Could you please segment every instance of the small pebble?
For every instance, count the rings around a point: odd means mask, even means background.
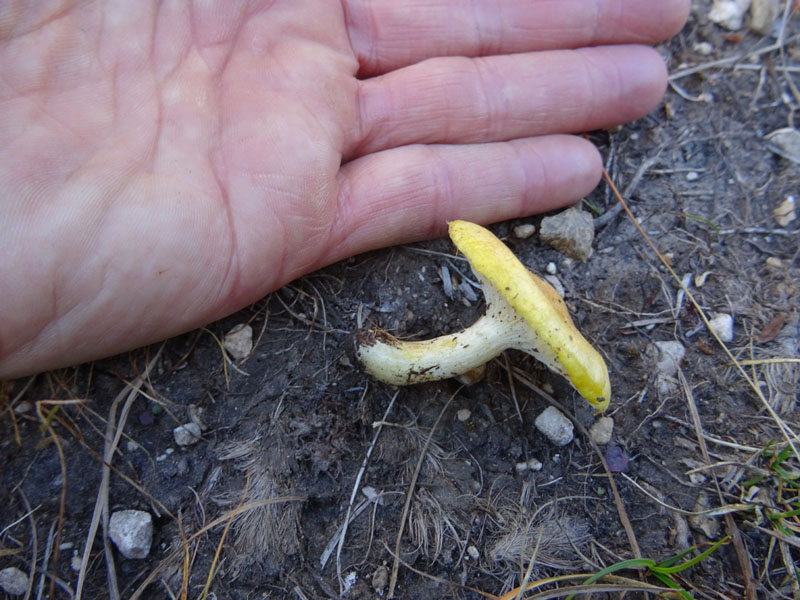
[[[379,566],[373,573],[371,581],[373,589],[377,592],[380,597],[382,595],[389,582],[389,569],[385,566]]]
[[[173,436],[176,444],[180,446],[189,446],[198,442],[202,433],[200,427],[195,422],[191,422],[184,425],[179,426],[173,429]]]
[[[731,342],[734,338],[734,322],[733,318],[730,314],[722,313],[717,313],[709,322],[710,329],[724,342]]]
[[[557,446],[564,446],[570,443],[574,437],[573,424],[567,417],[556,408],[551,406],[544,410],[535,420],[535,427]]]
[[[27,591],[28,585],[28,576],[22,571],[15,567],[9,567],[0,571],[0,587],[8,594],[14,596],[24,595]]]
[[[709,56],[713,51],[713,45],[710,43],[705,41],[696,43],[693,47],[694,51],[703,56]]]
[[[17,414],[24,414],[32,410],[32,405],[30,402],[23,400],[18,403],[14,408],[14,412]]]
[[[788,196],[779,206],[774,209],[773,213],[779,226],[785,227],[796,219],[796,204],[794,196]]]
[[[698,178],[699,180],[699,175],[697,172],[691,171],[686,174],[686,179],[688,182],[692,182],[697,180]]]
[[[479,559],[480,555],[478,550],[474,545],[470,545],[467,549],[467,554],[469,555],[471,559],[476,561]]]
[[[613,418],[604,416],[599,418],[589,429],[589,435],[593,441],[599,445],[607,444],[610,440],[613,432],[614,424]]]
[[[515,470],[520,474],[527,471],[541,471],[543,467],[542,463],[534,458],[532,458],[526,461],[518,462],[515,466]]]
[[[147,512],[138,510],[123,510],[112,513],[109,523],[109,536],[125,558],[132,559],[142,559],[148,556],[152,542],[153,528],[152,516]]]
[[[556,264],[553,262],[549,262],[546,267],[546,272],[551,275],[555,275],[556,274],[558,269],[557,268]]]
[[[513,228],[514,235],[519,239],[528,239],[535,233],[536,229],[535,225],[531,224],[522,224],[517,226]]]
[[[655,350],[656,360],[655,370],[658,373],[671,376],[677,373],[679,366],[685,355],[685,348],[679,341],[661,341],[652,343]]]
[[[768,257],[765,262],[766,265],[771,268],[780,269],[784,266],[780,258],[776,257]]]
[[[245,358],[251,353],[253,346],[253,330],[249,325],[242,323],[232,328],[224,337],[223,344],[225,348],[235,360],[239,360]]]
[[[471,411],[468,409],[464,408],[457,411],[457,419],[462,422],[466,422],[471,416]]]
[[[361,489],[361,492],[368,500],[373,501],[378,497],[378,492],[374,487],[366,486]]]

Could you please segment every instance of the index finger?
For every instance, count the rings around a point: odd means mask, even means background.
[[[478,56],[623,43],[653,44],[672,36],[680,30],[688,14],[690,0],[403,0],[344,0],[348,31],[353,49],[359,61],[361,77],[383,73],[436,56]]]

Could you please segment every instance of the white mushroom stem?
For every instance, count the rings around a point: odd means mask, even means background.
[[[469,327],[459,332],[423,341],[406,341],[400,340],[381,330],[370,330],[359,335],[357,356],[368,373],[377,379],[393,385],[405,385],[437,380],[458,376],[483,365],[509,348],[522,350],[532,355],[552,369],[564,375],[565,371],[552,350],[531,329],[502,296],[478,274],[488,304],[486,314]]]

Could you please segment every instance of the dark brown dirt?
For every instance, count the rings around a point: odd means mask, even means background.
[[[146,560],[127,560],[112,550],[121,597],[129,598],[152,576],[139,598],[180,597],[184,562],[182,534],[188,541],[188,598],[200,598],[222,535],[225,539],[210,589],[217,598],[336,598],[340,594],[335,547],[323,567],[320,560],[344,522],[356,480],[369,452],[339,561],[341,576],[354,578],[346,598],[385,597],[404,505],[418,462],[422,460],[400,546],[396,598],[479,598],[474,589],[498,596],[518,585],[532,554],[537,553],[531,579],[560,574],[591,573],[634,555],[621,519],[629,519],[642,556],[658,561],[732,532],[722,518],[698,519],[669,507],[695,512],[702,494],[712,507],[740,502],[751,477],[725,468],[687,473],[704,464],[687,391],[697,409],[712,460],[768,468],[758,449],[783,437],[764,406],[704,327],[698,313],[623,212],[598,229],[591,259],[573,264],[534,237],[523,241],[511,235],[514,224],[540,222],[541,216],[493,226],[525,264],[540,274],[553,261],[577,325],[607,359],[612,381],[613,440],[600,451],[627,459],[614,477],[626,516],[621,517],[599,457],[583,434],[559,449],[536,432],[532,422],[548,403],[505,370],[508,365],[522,370],[535,385],[546,388],[586,428],[596,417],[568,385],[522,353],[510,352],[490,364],[484,381],[464,388],[452,380],[393,390],[360,373],[348,349],[359,323],[380,325],[401,337],[423,338],[463,327],[480,315],[483,300],[470,302],[461,291],[448,300],[440,277],[441,267],[465,270],[447,239],[352,258],[293,283],[251,308],[197,332],[168,341],[130,406],[110,479],[108,509],[147,509],[156,519],[152,551]],[[609,172],[621,191],[634,182],[626,198],[646,231],[706,311],[733,314],[736,338],[728,345],[738,359],[798,358],[799,220],[779,228],[772,210],[798,189],[798,165],[769,151],[763,135],[791,124],[800,99],[790,78],[796,78],[798,20],[790,22],[783,51],[758,52],[776,41],[747,31],[735,36],[706,21],[709,2],[696,2],[695,13],[682,34],[661,48],[672,72],[739,55],[744,59],[676,78],[661,108],[635,124],[590,136],[606,157]],[[118,420],[130,385],[161,348],[153,347],[105,361],[6,384],[1,393],[0,568],[15,566],[29,573],[55,570],[63,585],[74,591],[77,579],[70,560],[83,554],[101,480],[106,422],[115,399]],[[753,568],[758,597],[791,597],[792,589],[770,523],[748,508],[731,515]],[[744,597],[741,558],[730,543],[677,578],[696,598]],[[797,431],[797,363],[748,366],[776,411]],[[682,368],[686,389],[675,382],[659,391],[649,344],[677,339],[687,348]],[[258,342],[250,357],[225,367],[217,338],[245,321],[253,327]],[[89,560],[84,598],[110,597],[101,526]],[[207,427],[200,442],[183,450],[174,446],[172,428],[190,420],[190,405]],[[615,201],[603,184],[585,201],[584,210],[612,211]],[[775,478],[761,479],[761,516],[777,495]],[[533,458],[542,462],[541,471],[517,472],[516,465]],[[58,561],[44,555],[60,529]],[[49,430],[40,419],[60,401],[75,401],[50,412]],[[697,43],[710,42],[711,55],[698,54]],[[395,401],[380,431],[376,429],[393,397]],[[229,530],[226,517],[243,502]],[[797,561],[797,542],[783,549]]]

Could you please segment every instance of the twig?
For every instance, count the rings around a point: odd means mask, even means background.
[[[742,576],[744,579],[745,593],[748,600],[756,600],[756,590],[754,577],[748,554],[741,538],[741,534],[731,514],[724,513],[727,532],[731,539],[737,555]],[[710,466],[711,461],[703,434],[702,422],[690,387],[679,367],[678,376],[684,393],[695,430],[696,437],[705,463]],[[712,479],[720,504],[724,505],[725,501],[715,472],[711,469]]]
[[[33,589],[34,576],[35,572],[36,559],[38,552],[38,537],[36,527],[36,522],[34,516],[34,510],[32,510],[29,502],[21,487],[17,489],[24,504],[26,509],[26,515],[30,521],[31,534],[32,540],[30,568],[31,570],[28,580],[27,588],[24,600],[29,600]]]
[[[111,406],[107,422],[101,481],[85,545],[78,577],[75,596],[76,600],[81,600],[82,592],[92,548],[101,517],[102,517],[105,532],[104,545],[106,555],[111,598],[119,597],[113,560],[113,554],[108,543],[108,495],[111,471],[111,464],[124,428],[126,420],[133,402],[138,396],[139,390],[160,357],[163,346],[162,345],[140,375],[116,396]],[[115,423],[117,407],[122,399],[127,393],[127,398],[120,415],[119,423]]]
[[[206,600],[219,559],[220,554],[231,525],[237,512],[233,511],[226,523],[215,552],[207,577],[204,587],[200,596],[201,600]],[[250,483],[250,471],[248,468],[246,476],[246,480],[242,497],[235,509],[240,510],[248,494]]]
[[[348,527],[353,509],[353,505],[363,476],[365,472],[371,456],[383,427],[393,407],[400,390],[397,390],[391,399],[389,404],[373,437],[372,443],[370,445],[363,460],[352,489],[347,511],[337,546],[336,556],[337,576],[340,587],[340,593],[344,595],[344,581],[341,574],[341,553],[343,548]],[[328,558],[323,552],[323,557],[321,557],[321,568],[324,568]],[[369,385],[366,385],[362,395],[362,399],[366,396]]]
[[[394,559],[387,596],[390,599],[394,597],[394,591],[396,586],[399,568],[400,547],[403,533],[418,477],[423,463],[434,434],[444,414],[452,401],[459,392],[461,388],[459,388],[447,401],[442,408],[426,439],[422,449],[409,485],[405,503],[403,509],[395,543]]]
[[[639,166],[624,191],[625,197],[629,197],[632,192],[638,185],[642,178],[651,167],[659,161],[659,157],[662,149],[658,149],[654,155],[645,159]],[[617,217],[622,211],[622,206],[618,203],[608,210],[602,215],[594,219],[594,226],[595,230],[602,228]]]

